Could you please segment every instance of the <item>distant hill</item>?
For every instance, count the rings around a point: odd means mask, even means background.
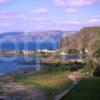
[[[63,36],[64,34],[66,37],[66,34],[73,34],[76,32],[70,31],[46,31],[42,32],[11,32],[1,33],[0,36],[0,42],[1,40],[6,41],[11,41],[9,40],[14,41],[14,40],[17,41],[27,41],[25,40],[32,41],[41,41],[46,42],[44,41],[48,42],[46,41],[51,42],[49,41],[54,42],[59,42],[60,40]]]
[[[90,50],[95,50],[99,48],[100,48],[100,26],[96,26],[98,27],[86,27],[81,29],[78,33],[71,36],[63,37],[61,40],[60,44],[62,49],[68,49],[72,48],[73,49],[77,49],[84,48]]]
[[[63,32],[61,31],[47,31],[43,32],[8,32],[0,34],[0,40],[6,41],[10,40],[9,41],[11,40],[20,41],[27,41],[25,40],[34,41],[59,41],[62,36]]]
[[[76,32],[70,31],[43,31],[45,32],[41,31],[43,32],[12,32],[0,33],[0,50],[15,50],[13,49],[22,50],[28,50],[26,49],[30,50],[43,49],[57,49],[59,48],[59,44],[62,37],[67,35],[68,34],[73,34]]]

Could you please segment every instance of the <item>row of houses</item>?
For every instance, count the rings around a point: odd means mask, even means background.
[[[34,51],[22,50],[0,50],[0,53],[4,54],[3,53],[7,54],[5,53],[10,54],[28,54],[39,53],[43,52],[48,53],[55,53],[59,50],[57,49],[58,50],[53,50],[43,49],[39,49],[41,50]]]
[[[85,51],[80,50],[71,49],[67,50],[64,50],[60,52],[60,56],[61,55],[71,54],[71,51],[74,55],[75,53],[75,52],[79,54],[82,54],[84,51],[84,53],[88,53],[89,51],[86,49],[83,50]]]
[[[60,50],[57,50],[59,49],[54,50],[43,49],[35,51],[38,53],[40,52],[51,53],[55,53]]]

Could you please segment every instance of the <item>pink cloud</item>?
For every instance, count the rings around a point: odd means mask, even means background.
[[[90,22],[100,22],[100,19],[90,19]]]
[[[100,1],[98,0],[53,0],[53,2],[56,6],[64,8],[65,10],[70,12],[74,12],[81,8],[81,7],[88,6],[95,4],[96,3]]]
[[[92,23],[96,22],[100,22],[100,15],[93,15],[95,16],[91,16],[89,19],[89,22]]]
[[[100,19],[100,15],[92,15],[94,16],[90,16],[89,19]]]
[[[33,10],[33,13],[36,14],[42,14],[47,13],[48,10],[44,8],[41,8]]]
[[[8,3],[9,2],[13,0],[0,0],[0,4]]]

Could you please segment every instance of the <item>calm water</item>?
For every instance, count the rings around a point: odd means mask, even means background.
[[[39,66],[39,65],[24,64],[20,64],[23,62],[32,62],[30,61],[36,62],[40,62],[41,60],[41,58],[39,57],[28,56],[30,57],[26,56],[22,56],[12,57],[6,57],[0,56],[0,74],[3,74],[13,71],[20,69],[31,68],[35,68]],[[80,59],[80,57],[78,56],[62,56],[63,59]]]
[[[22,69],[29,68],[31,67],[36,68],[36,65],[29,65],[25,64],[27,65],[23,64],[20,64],[20,62],[26,62],[37,61],[38,62],[42,59],[39,57],[30,57],[24,56],[10,57],[2,57],[1,55],[0,60],[0,74],[3,74],[9,72],[14,71],[18,69]]]
[[[14,71],[18,69],[23,69],[32,67],[34,68],[38,67],[36,65],[20,64],[23,62],[28,62],[35,61],[33,62],[37,61],[38,62],[42,59],[39,57],[34,57],[28,56],[30,57],[24,56],[10,57],[6,57],[0,56],[0,74],[3,74],[9,72]],[[58,49],[59,47],[58,43],[52,43],[48,42],[38,43],[32,42],[22,43],[18,42],[20,43],[16,42],[18,43],[4,42],[6,43],[0,43],[0,49],[3,50],[32,50],[34,51],[40,49],[50,49],[50,50],[54,49]],[[78,56],[62,56],[63,59],[80,59],[80,57]]]
[[[60,48],[59,47],[59,43],[57,42],[28,42],[30,41],[26,42],[11,42],[7,41],[9,42],[4,42],[0,43],[0,49],[3,50],[26,50],[35,51],[39,49],[47,49],[52,50]]]
[[[11,42],[7,41],[9,42],[0,42],[0,50],[28,50],[35,51],[39,49],[47,49],[51,50],[58,49],[59,47],[58,43],[54,42],[56,43],[48,42],[36,42],[38,43],[34,42]],[[0,74],[1,74],[13,71],[17,69],[24,68],[34,67],[35,69],[36,65],[25,65],[25,64],[23,65],[18,62],[26,62],[37,61],[35,60],[40,61],[40,58],[38,57],[27,57],[23,56],[13,57],[2,57],[1,55],[0,60]]]

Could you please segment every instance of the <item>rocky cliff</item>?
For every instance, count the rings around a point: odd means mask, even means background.
[[[79,35],[80,40],[81,44],[81,46],[79,45],[80,47],[83,46],[81,47],[86,48],[90,50],[95,50],[99,48],[100,48],[100,26],[96,26],[98,27],[87,27],[80,30]]]
[[[71,36],[63,37],[61,40],[61,48],[64,49],[77,49],[84,48],[89,50],[93,50],[93,51],[99,48],[100,48],[100,26],[96,26],[98,27],[87,27],[83,28],[77,33]]]

